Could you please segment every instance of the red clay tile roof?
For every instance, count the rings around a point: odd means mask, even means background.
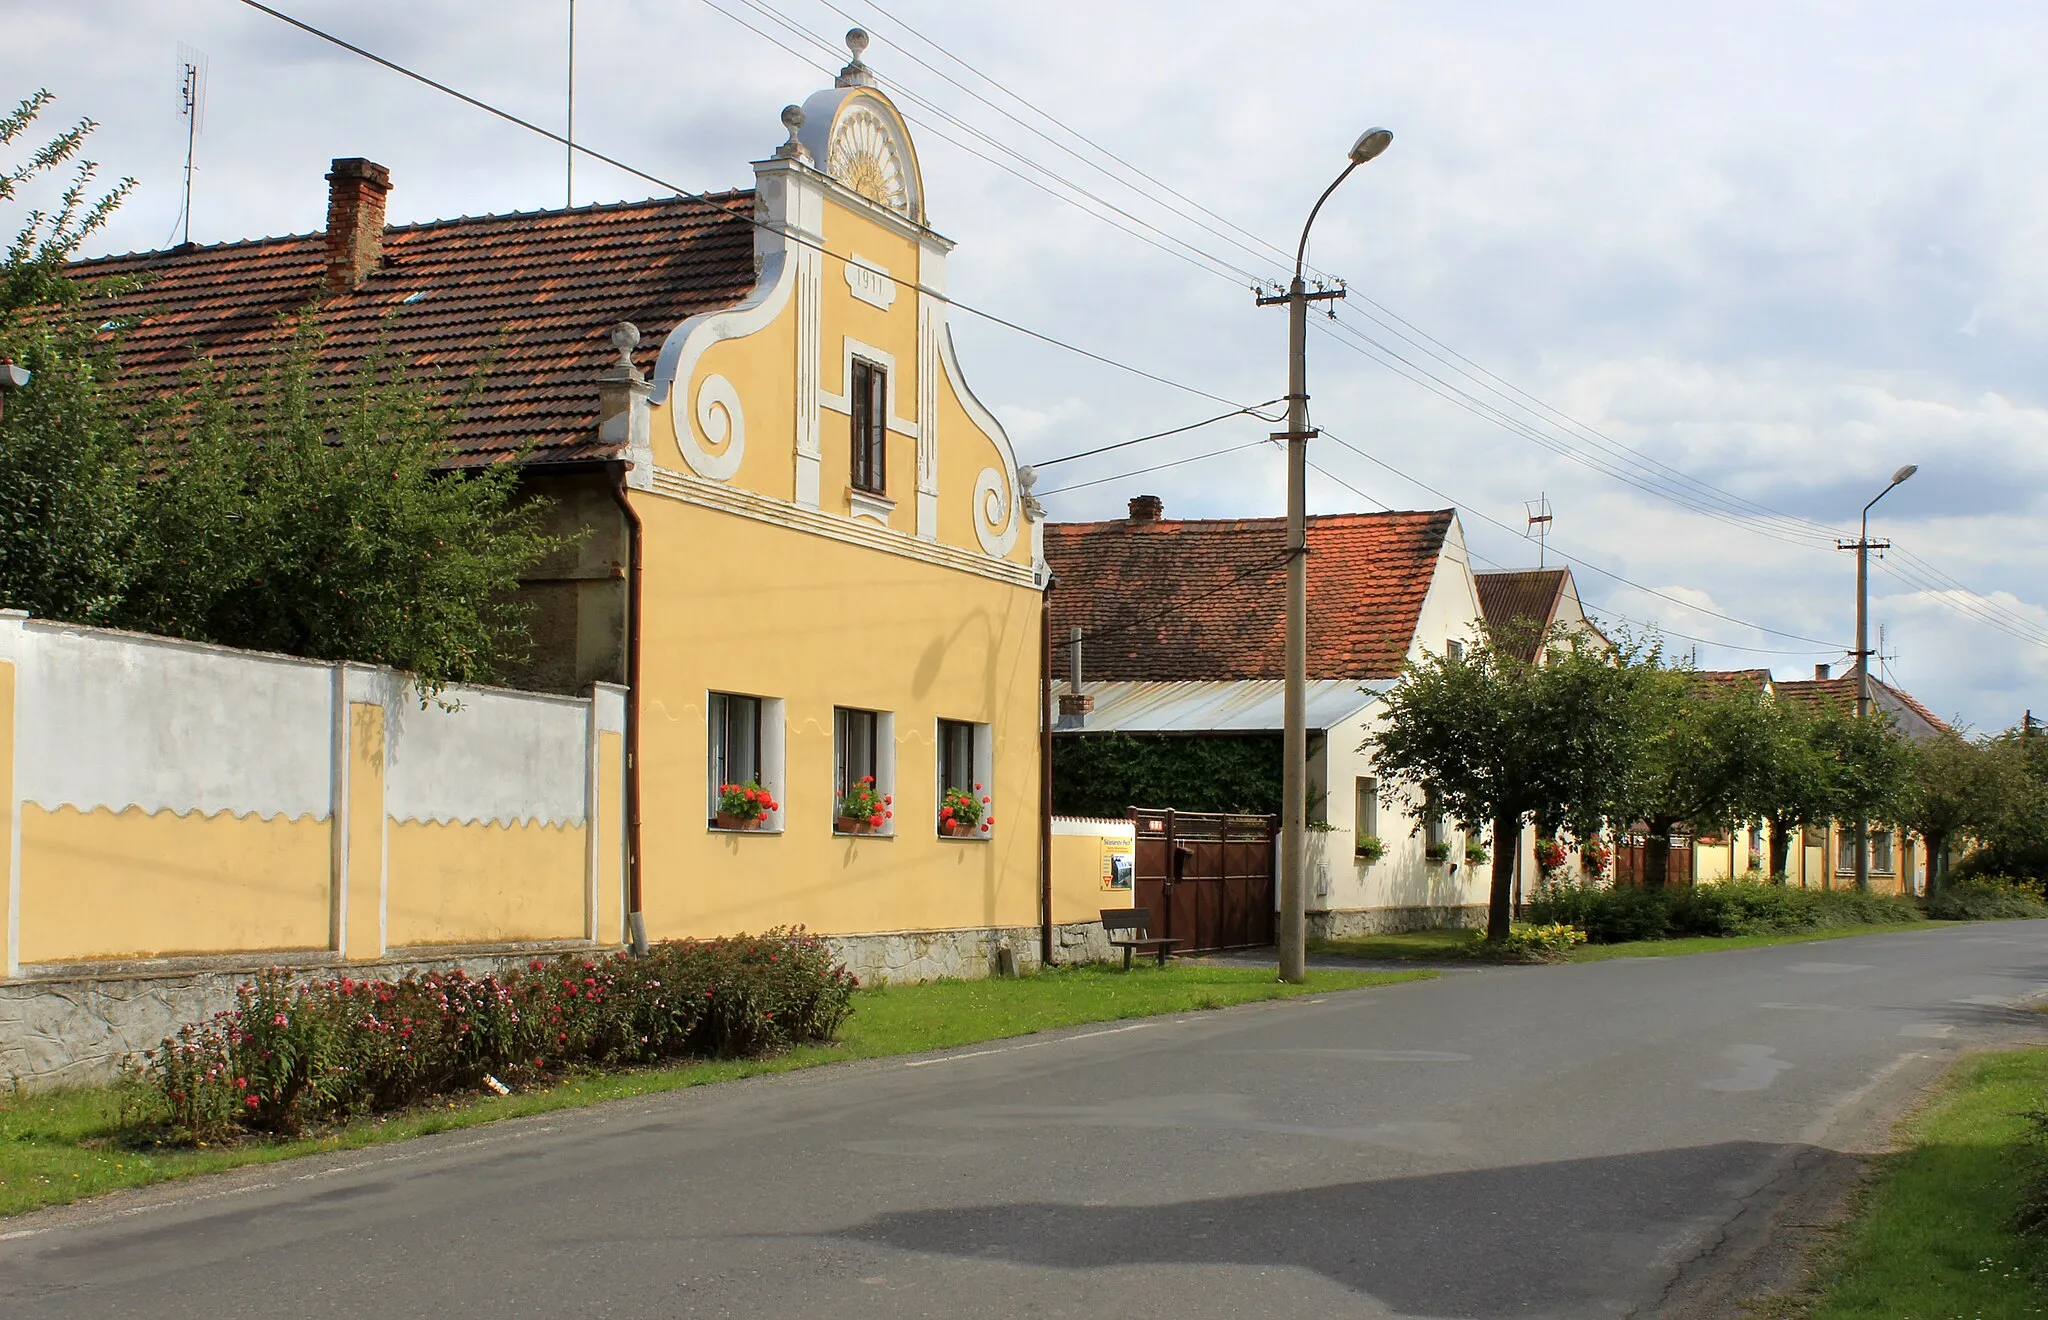
[[[1922,738],[1948,731],[1949,726],[1914,697],[1872,676],[1870,681],[1873,704],[1889,713],[1909,737]],[[1776,682],[1773,689],[1782,697],[1809,706],[1829,705],[1845,712],[1854,712],[1856,699],[1856,678],[1851,676]]]
[[[1475,572],[1474,578],[1484,619],[1498,637],[1500,648],[1526,662],[1534,662],[1544,632],[1554,621],[1554,615],[1568,571],[1561,569]]]
[[[1055,640],[1064,640],[1073,625],[1088,631],[1083,650],[1083,680],[1200,680],[1271,679],[1284,677],[1284,519],[1048,523],[1044,549],[1057,583],[1050,597]],[[1403,666],[1454,512],[1442,511],[1325,515],[1308,519],[1309,675],[1310,679],[1393,678]]]
[[[466,463],[497,461],[530,444],[534,463],[614,456],[596,441],[596,377],[615,356],[607,332],[616,321],[633,321],[643,332],[635,363],[649,371],[669,330],[690,315],[737,302],[754,286],[751,190],[712,194],[711,203],[679,198],[392,226],[383,231],[383,264],[350,293],[322,293],[326,238],[319,233],[76,262],[71,273],[87,283],[112,276],[141,276],[147,286],[94,306],[112,316],[139,318],[121,350],[123,369],[146,393],[172,390],[196,353],[255,371],[280,342],[278,317],[312,304],[326,337],[322,364],[343,371],[385,344],[431,386],[455,392],[480,370],[481,390],[451,431]]]
[[[1774,686],[1770,669],[1757,668],[1728,671],[1716,671],[1712,670],[1698,671],[1693,676],[1697,682],[1714,687],[1726,687],[1744,684],[1767,688]]]

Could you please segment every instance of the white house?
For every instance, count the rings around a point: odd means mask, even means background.
[[[1467,863],[1467,838],[1448,822],[1428,819],[1420,800],[1384,807],[1367,745],[1380,699],[1411,659],[1469,643],[1483,616],[1457,513],[1448,510],[1324,515],[1308,519],[1308,726],[1311,835],[1307,884],[1311,933],[1325,936],[1476,922],[1484,917],[1487,868]],[[1060,798],[1061,750],[1069,741],[1117,732],[1152,741],[1251,738],[1272,744],[1283,727],[1285,526],[1282,519],[1166,520],[1157,497],[1133,498],[1128,519],[1046,525],[1046,559],[1056,579],[1050,602],[1055,643],[1080,630],[1081,676],[1062,685],[1054,754],[1055,802]],[[1265,790],[1276,810],[1279,755],[1274,745]],[[1188,803],[1132,801],[1119,807],[1184,807]]]

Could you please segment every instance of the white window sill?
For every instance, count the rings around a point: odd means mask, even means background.
[[[753,829],[728,828],[712,823],[706,828],[710,833],[733,836],[779,836],[785,832],[782,826],[765,826]]]
[[[887,526],[896,507],[896,501],[880,494],[849,487],[848,492],[849,516],[856,518],[866,517]]]
[[[897,837],[894,831],[843,831],[835,828],[832,832],[833,838],[848,839],[863,839],[892,840]]]

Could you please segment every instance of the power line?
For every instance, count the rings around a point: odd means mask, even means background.
[[[1560,551],[1561,557],[1608,578],[1681,607],[1766,633],[1815,644],[1833,651],[1841,649],[1831,642],[1769,627],[1704,607],[1646,586],[1577,556],[1567,555]],[[1400,470],[1324,428],[1320,434],[1341,447],[1410,482],[1453,505],[1467,510],[1487,523],[1517,536],[1522,534],[1507,524],[1423,481]]]
[[[700,192],[691,190],[580,143],[570,143],[564,136],[339,37],[256,0],[238,0],[242,4],[491,115],[674,194],[680,200],[697,203],[722,218],[742,221],[757,229],[775,234],[786,241],[845,261],[851,258],[787,229],[779,229],[764,220],[719,204]],[[881,275],[908,292],[923,292],[943,303],[989,323],[1137,377],[1219,403],[1244,406],[1236,401],[1088,350],[964,302],[900,276]]]
[[[1285,269],[1293,256],[1287,250],[1238,225],[1048,113],[1017,92],[985,74],[929,36],[872,1],[868,6],[957,66],[1129,173],[1251,241],[1250,246],[1188,215],[1182,216],[1213,236],[1232,244],[1255,260],[1273,262]],[[1148,201],[1157,201],[1121,176],[1088,159],[916,55],[899,41],[895,48],[907,58],[1069,156]],[[822,5],[849,21],[860,22],[831,0],[819,0]]]
[[[1271,423],[1281,419],[1263,415],[1256,410],[1283,400],[1273,399],[1260,404],[1246,407],[1178,427],[1055,458],[1036,461],[1029,466],[1040,469],[1121,449],[1149,441],[1181,434],[1236,417],[1249,415]]]
[[[911,90],[870,70],[868,74],[913,104],[918,105],[1073,192],[1160,236],[1157,240],[1081,206],[1028,175],[959,140],[936,125],[899,108],[906,119],[973,156],[1008,173],[1060,201],[1066,202],[1163,252],[1234,283],[1243,280],[1257,281],[1258,276],[1179,238],[1073,183],[961,120]],[[701,0],[708,7],[795,58],[831,76],[839,56],[835,48],[774,9],[755,0],[735,0],[831,56],[830,61],[821,64],[713,0]]]
[[[1038,493],[1042,497],[1079,490],[1185,465],[1266,445],[1272,442],[1262,439],[1165,462],[1109,476],[1059,487]]]
[[[1662,634],[1705,645],[1757,654],[1810,656],[1817,654],[1837,654],[1837,650],[1812,651],[1753,647],[1693,636],[1672,629],[1654,620],[1632,620],[1626,615],[1588,600],[1581,595],[1581,605],[1590,605],[1595,612],[1625,623],[1638,623],[1655,629]],[[1391,506],[1311,460],[1307,466],[1322,476],[1383,510],[1391,511]],[[1471,557],[1501,570],[1507,570],[1508,566],[1482,554],[1467,543],[1466,552]]]

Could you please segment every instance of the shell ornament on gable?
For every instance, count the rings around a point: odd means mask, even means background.
[[[877,112],[858,106],[842,116],[833,133],[825,171],[853,191],[895,211],[909,214],[909,200],[900,153],[889,129]]]

